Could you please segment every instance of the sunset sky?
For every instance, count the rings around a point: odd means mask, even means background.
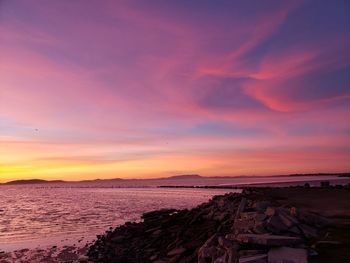
[[[225,175],[261,175],[318,172],[350,172],[350,1],[258,1],[178,1],[148,1],[64,0],[60,1],[0,0],[0,181],[35,178],[75,180],[101,178],[143,178],[160,177],[186,173],[196,173],[204,176]]]

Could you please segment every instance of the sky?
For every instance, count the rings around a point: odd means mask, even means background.
[[[34,0],[0,0],[0,181],[34,178],[76,180],[100,178],[153,178],[182,174],[200,174],[204,176],[266,175],[325,172],[350,172],[350,2],[346,0],[328,1],[316,0],[312,1],[204,0],[149,1],[67,0],[56,1]]]

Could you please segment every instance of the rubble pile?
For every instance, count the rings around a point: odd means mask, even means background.
[[[224,235],[226,236],[215,234],[199,249],[198,262],[203,263],[211,262],[216,263],[268,263],[305,263],[308,259],[308,255],[314,252],[311,248],[312,242],[317,240],[324,228],[330,224],[328,220],[318,215],[308,212],[300,210],[294,207],[289,208],[274,206],[270,201],[262,201],[250,200],[242,196],[240,204],[237,210],[234,222],[230,233]]]
[[[97,241],[91,246],[88,252],[89,262],[132,262],[153,263],[178,262],[185,263],[189,262],[210,263],[286,263],[303,263],[308,261],[308,257],[316,252],[311,249],[312,244],[316,242],[323,233],[323,229],[330,224],[328,220],[316,214],[293,207],[284,207],[267,197],[256,193],[247,192],[240,194],[233,193],[215,197],[210,201],[190,210],[183,210],[165,209],[146,213],[142,216],[143,221],[139,223],[128,223],[115,229],[107,231],[105,235],[99,236]]]

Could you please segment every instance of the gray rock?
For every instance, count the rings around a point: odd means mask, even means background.
[[[307,258],[308,254],[306,249],[295,248],[285,247],[281,247],[279,248],[272,248],[268,253],[268,263],[287,263],[285,262],[292,263],[308,263]]]
[[[239,263],[267,263],[267,258],[268,258],[266,254],[260,254],[258,255],[248,256],[240,257],[239,259]]]
[[[247,201],[247,199],[243,197],[242,197],[241,201],[236,212],[235,219],[238,219],[239,218],[241,213],[244,211]]]
[[[236,240],[243,243],[257,244],[261,245],[276,246],[286,246],[299,244],[303,242],[301,238],[295,237],[277,235],[263,234],[239,234],[236,236]]]
[[[247,256],[251,256],[260,254],[264,254],[265,252],[266,251],[258,250],[251,249],[249,250],[243,250],[239,251],[239,256],[242,257]]]

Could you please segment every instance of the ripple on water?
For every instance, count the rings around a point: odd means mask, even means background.
[[[143,189],[127,188],[101,189],[95,188],[50,188],[30,186],[32,187],[1,187],[0,198],[0,248],[9,243],[22,243],[24,248],[34,240],[45,240],[46,245],[54,244],[58,235],[76,241],[77,236],[94,237],[98,234],[104,233],[110,226],[114,227],[125,222],[139,219],[141,214],[147,211],[169,207],[180,209],[190,208],[207,200],[214,195],[221,194],[229,190],[187,189],[172,189],[150,188]]]

